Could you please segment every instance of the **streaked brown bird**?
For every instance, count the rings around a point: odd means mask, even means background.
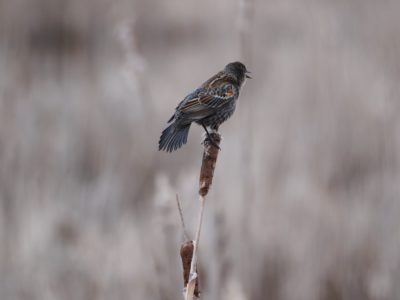
[[[243,63],[239,62],[233,62],[226,65],[224,69],[213,76],[198,88],[183,99],[176,108],[174,115],[169,119],[168,123],[172,123],[162,132],[159,142],[159,150],[163,150],[169,152],[175,151],[187,142],[188,132],[193,121],[202,126],[206,132],[208,139],[214,144],[209,132],[208,128],[214,131],[218,131],[219,126],[234,114],[236,104],[241,88],[246,80],[246,78],[251,78],[248,74],[249,72]]]

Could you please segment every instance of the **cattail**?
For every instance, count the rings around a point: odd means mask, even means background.
[[[198,280],[197,265],[198,255],[197,255],[200,236],[202,223],[203,213],[207,194],[211,186],[219,150],[219,145],[222,137],[216,132],[209,134],[213,140],[213,144],[207,137],[204,142],[204,150],[200,174],[199,191],[200,209],[195,241],[184,243],[181,248],[181,255],[183,267],[184,282],[186,286],[185,296],[185,300],[199,299],[200,295],[198,285]],[[190,272],[187,271],[190,263]]]
[[[215,168],[218,155],[219,149],[212,144],[207,138],[204,142],[204,149],[201,169],[200,174],[200,180],[199,195],[203,197],[207,195],[210,187],[211,186]],[[221,140],[221,136],[217,133],[210,133],[211,136],[214,142],[219,146]]]

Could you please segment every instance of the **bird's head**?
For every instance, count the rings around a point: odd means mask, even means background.
[[[251,78],[248,74],[250,73],[246,68],[244,64],[240,62],[233,62],[226,65],[224,71],[231,76],[236,79],[239,84],[240,85],[241,85],[245,82],[246,78]]]

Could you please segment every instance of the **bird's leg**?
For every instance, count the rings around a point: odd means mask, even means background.
[[[202,123],[201,124],[202,126],[206,132],[207,137],[212,145],[218,149],[220,150],[222,149],[218,146],[217,142],[216,144],[215,142],[211,136],[206,126]]]

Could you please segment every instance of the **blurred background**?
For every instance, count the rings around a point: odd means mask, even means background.
[[[202,1],[158,0],[0,0],[0,300],[180,299],[183,286],[179,250],[183,237],[174,195],[179,194],[189,233],[193,238],[199,205],[197,195],[203,129],[192,125],[187,146],[171,154],[159,152],[157,146],[159,136],[176,105],[188,93],[231,61],[242,60],[252,72],[253,79],[244,86],[234,117],[220,127],[223,138],[213,186],[207,202],[200,246],[201,287],[204,299],[382,300],[400,299],[400,169],[400,84],[400,2],[395,0],[289,0],[273,1],[239,0]]]

